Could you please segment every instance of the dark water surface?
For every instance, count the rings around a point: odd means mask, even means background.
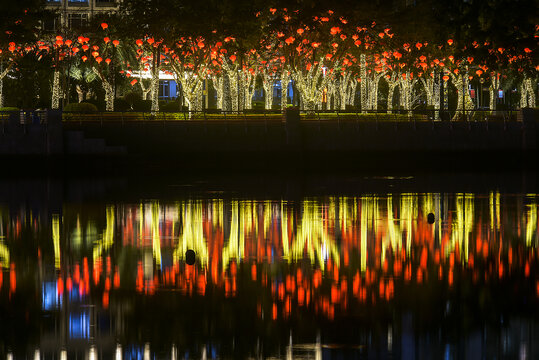
[[[392,175],[310,175],[284,179],[278,175],[242,176],[168,176],[165,171],[153,174],[142,169],[140,176],[105,178],[96,177],[56,178],[11,178],[0,180],[0,359],[199,359],[222,358],[348,359],[470,359],[539,359],[538,194],[535,174]],[[195,265],[186,265],[185,252],[191,248],[196,254]]]

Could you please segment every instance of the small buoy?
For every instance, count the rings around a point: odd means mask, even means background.
[[[429,224],[433,224],[435,221],[435,215],[433,213],[429,213],[427,216],[427,220]]]
[[[194,250],[188,249],[190,250],[187,250],[185,255],[186,257],[186,263],[189,265],[194,265],[195,261],[195,254]]]

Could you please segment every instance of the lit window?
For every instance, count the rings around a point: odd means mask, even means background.
[[[159,97],[163,97],[168,98],[170,97],[170,86],[169,81],[161,81],[159,85]]]

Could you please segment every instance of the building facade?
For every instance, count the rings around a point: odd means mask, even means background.
[[[55,30],[59,28],[75,28],[83,26],[94,16],[98,14],[115,12],[118,11],[120,0],[47,0],[46,5],[47,9],[56,11],[57,15],[52,21],[45,24],[45,28],[49,30]]]

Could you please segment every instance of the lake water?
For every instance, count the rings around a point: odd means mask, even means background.
[[[265,175],[254,181],[232,179],[220,181],[169,178],[158,183],[133,179],[16,179],[1,183],[0,204],[0,359],[189,359],[236,358],[332,359],[446,359],[539,358],[538,205],[536,184],[522,177],[462,176],[433,185],[432,178],[409,176],[332,176],[317,181],[310,177],[295,181],[269,181]],[[186,250],[195,250],[195,265],[186,264]]]

